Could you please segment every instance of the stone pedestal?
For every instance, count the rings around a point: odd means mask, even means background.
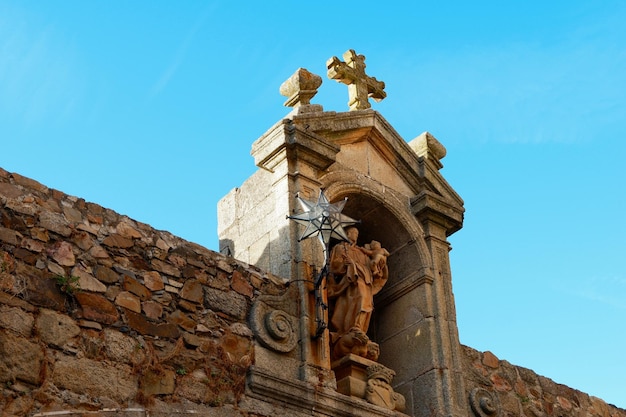
[[[367,383],[367,368],[377,363],[367,359],[353,354],[349,354],[332,363],[332,369],[335,373],[337,384],[337,391],[343,394],[365,399],[365,394]]]
[[[332,363],[332,368],[335,373],[337,384],[337,391],[345,395],[364,399],[371,403],[391,410],[404,411],[405,407],[405,399],[401,394],[394,392],[391,382],[395,372],[374,361],[353,354],[349,354]]]

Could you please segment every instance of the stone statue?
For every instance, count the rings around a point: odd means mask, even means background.
[[[380,242],[372,240],[370,244],[366,244],[364,248],[358,248],[370,257],[370,268],[374,276],[376,276],[387,279],[386,278],[388,274],[387,263],[387,257],[391,254],[384,248],[382,248]]]
[[[341,242],[333,247],[330,256],[329,268],[331,275],[327,283],[327,293],[332,306],[330,323],[331,343],[333,358],[337,359],[350,353],[373,360],[378,358],[378,345],[370,341],[366,334],[369,327],[372,312],[374,308],[373,301],[373,296],[381,290],[388,278],[388,269],[386,263],[386,259],[389,253],[381,247],[379,242],[374,242],[366,248],[357,246],[358,232],[357,227],[348,227],[345,232],[351,242]]]

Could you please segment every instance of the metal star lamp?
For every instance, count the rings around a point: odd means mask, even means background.
[[[349,241],[344,228],[359,223],[359,221],[343,214],[342,211],[347,201],[347,197],[343,200],[334,204],[329,201],[321,188],[317,203],[305,200],[298,195],[296,197],[304,211],[300,214],[286,217],[306,227],[298,241],[313,237],[317,237],[322,244],[324,257],[324,265],[314,281],[316,308],[316,319],[317,325],[316,338],[322,335],[327,326],[325,319],[325,311],[328,307],[323,300],[321,289],[321,285],[323,278],[327,276],[329,271],[329,246],[332,238],[344,241]]]

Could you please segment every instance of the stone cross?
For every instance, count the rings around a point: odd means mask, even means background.
[[[349,95],[349,103],[350,110],[359,110],[371,108],[367,97],[371,97],[377,101],[380,101],[386,97],[384,90],[385,86],[384,82],[379,81],[365,74],[365,56],[361,55],[357,55],[355,51],[351,49],[342,54],[345,62],[341,62],[338,58],[334,56],[327,61],[328,77],[348,85]]]

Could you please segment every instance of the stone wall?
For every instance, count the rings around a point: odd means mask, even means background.
[[[507,417],[521,416],[532,417],[545,417],[549,416],[560,417],[626,417],[626,410],[608,404],[599,398],[590,396],[582,392],[557,383],[548,378],[538,375],[529,369],[513,365],[504,360],[500,360],[490,351],[482,353],[463,345],[464,372],[468,397],[473,414],[480,417],[494,416]]]
[[[144,416],[149,409],[149,415],[180,415],[194,412],[219,416],[288,415],[276,408],[244,397],[246,371],[254,364],[254,344],[247,318],[252,303],[259,294],[282,294],[286,288],[281,281],[248,265],[137,222],[102,207],[48,188],[32,180],[0,169],[0,393],[0,416],[52,415],[89,415]],[[265,410],[256,414],[249,410]]]
[[[362,416],[398,415],[368,404],[301,381],[274,383],[261,358],[270,354],[257,345],[249,322],[255,301],[268,297],[293,300],[292,290],[279,279],[248,264],[224,256],[91,203],[48,188],[38,182],[0,169],[0,393],[0,416],[160,416],[205,415],[231,417],[286,416]],[[491,352],[481,353],[463,346],[462,362],[468,402],[466,416],[493,417],[524,416],[626,417],[626,411],[495,357]]]

